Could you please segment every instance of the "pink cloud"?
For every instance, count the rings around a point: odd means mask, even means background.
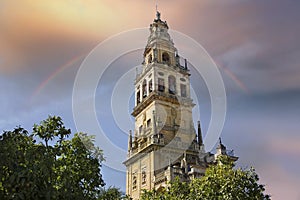
[[[300,157],[300,137],[293,136],[283,137],[276,136],[272,138],[267,146],[268,151],[273,153],[274,154],[284,156],[288,156],[291,158],[299,159]]]
[[[299,200],[300,198],[300,190],[299,192],[300,184],[300,180],[293,177],[293,175],[289,173],[282,168],[276,163],[270,163],[270,162],[265,165],[264,165],[257,169],[260,173],[261,174],[261,178],[260,182],[264,184],[266,184],[266,193],[271,194],[271,199],[274,200],[281,200],[285,199],[292,200]]]

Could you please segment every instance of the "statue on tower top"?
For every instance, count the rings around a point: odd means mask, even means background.
[[[156,14],[157,20],[161,20],[160,17],[161,17],[161,13],[158,11],[156,11]]]

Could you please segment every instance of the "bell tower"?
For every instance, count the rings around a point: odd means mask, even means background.
[[[184,67],[180,63],[180,58],[172,40],[168,32],[168,24],[160,19],[160,13],[157,11],[157,17],[150,26],[150,35],[142,57],[144,58],[142,72],[136,76],[135,83],[135,106],[132,114],[135,118],[135,137],[140,137],[149,135],[164,134],[162,135],[165,144],[168,144],[173,139],[176,134],[177,128],[195,135],[192,118],[192,109],[194,105],[190,96],[190,74],[185,61]]]
[[[158,190],[166,186],[166,184],[177,176],[183,181],[188,181],[203,175],[209,162],[213,162],[214,156],[204,151],[200,123],[198,121],[198,138],[192,117],[192,110],[195,104],[191,98],[190,89],[190,72],[185,59],[181,59],[175,46],[168,32],[169,28],[166,21],[162,21],[160,13],[157,11],[156,18],[150,26],[150,34],[143,55],[142,69],[136,76],[134,84],[135,86],[135,106],[131,115],[135,118],[135,125],[133,133],[130,131],[128,146],[128,155],[127,159],[124,163],[127,169],[126,193],[134,199],[139,199],[143,189],[149,190],[154,189]]]

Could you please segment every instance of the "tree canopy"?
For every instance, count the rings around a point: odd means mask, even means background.
[[[119,188],[114,187],[110,187],[106,189],[105,188],[101,189],[101,190],[98,200],[131,200],[131,198],[129,196],[125,195],[121,192]]]
[[[66,129],[60,117],[53,116],[49,116],[49,118],[34,126],[32,133],[20,127],[15,128],[13,131],[4,131],[0,138],[0,199],[45,199],[49,200],[56,199],[98,199],[104,184],[100,170],[103,159],[103,151],[94,145],[93,137],[83,133],[76,133],[71,139],[67,139],[71,134],[70,129]]]
[[[219,157],[218,164],[208,167],[205,174],[202,178],[192,180],[190,183],[185,183],[180,181],[179,178],[175,178],[175,180],[169,183],[168,187],[162,191],[158,192],[154,190],[150,191],[144,191],[141,198],[143,200],[163,200],[161,199],[170,200],[246,200],[269,200],[270,196],[264,193],[265,190],[264,185],[258,183],[259,179],[258,175],[253,168],[247,170],[237,169],[234,168],[234,163],[227,157]]]

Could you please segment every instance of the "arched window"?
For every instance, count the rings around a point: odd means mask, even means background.
[[[169,93],[172,94],[176,94],[176,80],[174,76],[170,75],[168,78],[169,86]]]
[[[137,91],[136,98],[137,106],[140,102],[140,91]]]
[[[146,80],[143,81],[142,90],[143,98],[147,96],[147,84]]]
[[[158,91],[160,92],[164,92],[165,88],[164,81],[164,79],[160,78],[158,78]]]
[[[151,63],[152,61],[152,55],[151,53],[148,57],[148,63]]]
[[[153,87],[152,80],[153,79],[149,80],[148,85],[149,92],[150,94],[153,90]]]
[[[170,63],[170,57],[168,53],[166,52],[165,51],[162,55],[162,59],[163,63],[171,64]]]

